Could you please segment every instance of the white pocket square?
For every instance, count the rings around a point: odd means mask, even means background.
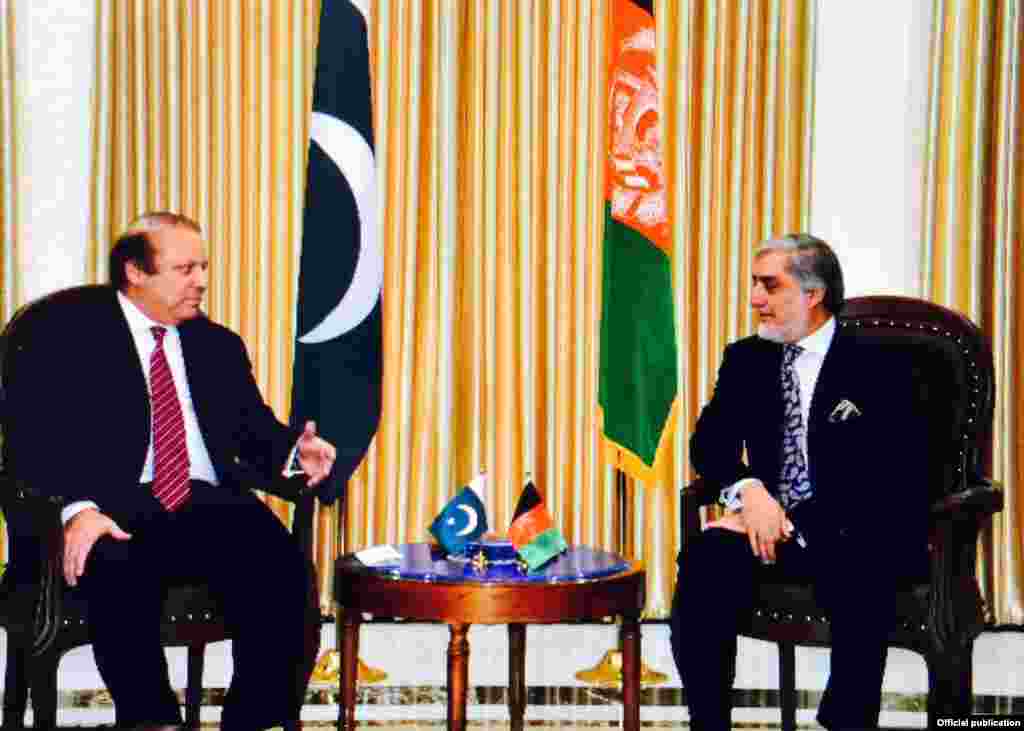
[[[862,413],[856,405],[847,399],[844,399],[838,403],[829,416],[829,421],[833,423],[846,421],[853,417],[860,416]]]

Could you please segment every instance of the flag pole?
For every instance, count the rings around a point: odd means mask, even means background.
[[[340,653],[336,647],[322,652],[316,663],[310,681],[324,687],[336,688],[340,680]],[[337,528],[335,533],[338,557],[348,554],[347,525],[347,488],[331,508],[335,511],[333,518]],[[357,674],[356,681],[358,685],[366,685],[383,682],[389,676],[385,671],[368,665],[361,658],[357,657]],[[337,628],[341,621],[341,608],[335,603],[335,612],[334,621]]]
[[[629,487],[626,473],[620,469],[614,468],[615,486],[615,552],[622,556],[635,555],[635,528],[628,519],[629,511]],[[575,678],[582,682],[603,687],[622,687],[622,650],[620,633],[617,647],[604,653],[600,661],[595,666],[575,672]],[[656,685],[668,681],[668,675],[652,669],[641,658],[640,679],[641,686]],[[616,624],[621,623],[621,619],[616,617]]]

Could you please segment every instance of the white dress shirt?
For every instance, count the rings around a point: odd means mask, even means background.
[[[150,376],[150,358],[157,345],[151,327],[164,327],[167,331],[163,341],[165,353],[183,415],[190,466],[190,478],[207,482],[215,485],[220,483],[200,431],[187,379],[178,328],[153,321],[119,291],[117,297],[129,326],[148,388]],[[142,472],[139,479],[140,484],[153,482],[153,469],[154,455],[151,424],[150,439]],[[65,524],[82,509],[98,507],[91,501],[79,501],[67,505],[62,511],[62,520]]]
[[[820,371],[836,330],[836,320],[831,316],[820,328],[796,343],[803,349],[794,362],[794,368],[799,382],[803,428],[800,445],[805,461],[809,468],[807,445],[808,427],[811,402]],[[737,510],[742,508],[741,490],[748,485],[760,481],[756,478],[744,478],[722,490],[721,503],[731,510]]]

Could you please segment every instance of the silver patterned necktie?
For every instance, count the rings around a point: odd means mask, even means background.
[[[804,426],[801,405],[800,384],[794,365],[797,358],[804,350],[800,345],[786,344],[784,348],[781,382],[784,403],[781,470],[779,484],[779,496],[784,509],[788,510],[811,495],[812,490],[805,457],[801,445],[803,440]]]

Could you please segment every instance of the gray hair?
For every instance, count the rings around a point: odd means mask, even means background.
[[[127,263],[132,262],[141,270],[150,274],[155,273],[154,250],[148,234],[154,231],[175,226],[182,226],[200,234],[202,233],[201,227],[193,220],[181,214],[165,211],[145,213],[133,221],[118,238],[109,255],[109,273],[112,286],[124,292],[128,283],[125,267]]]
[[[824,291],[823,305],[830,314],[837,314],[842,307],[844,300],[844,285],[842,271],[837,257],[832,248],[824,241],[807,233],[791,233],[780,237],[769,239],[761,243],[755,254],[755,259],[772,252],[782,252],[787,254],[786,271],[794,277],[804,292],[819,288]]]

